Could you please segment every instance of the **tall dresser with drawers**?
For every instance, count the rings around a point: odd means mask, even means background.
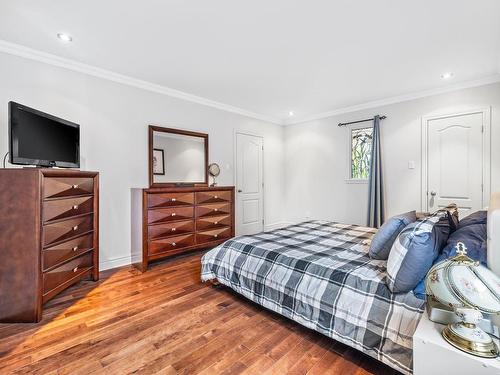
[[[43,304],[65,289],[83,279],[98,280],[98,242],[99,238],[98,227],[99,214],[98,203],[98,173],[74,170],[26,168],[28,169],[0,169],[0,205],[2,212],[0,218],[0,322],[37,322],[41,320]]]
[[[152,261],[188,252],[194,250],[207,248],[215,246],[234,236],[234,187],[211,187],[204,186],[196,187],[134,189],[132,203],[132,256],[134,264],[143,272],[147,270],[148,264]]]

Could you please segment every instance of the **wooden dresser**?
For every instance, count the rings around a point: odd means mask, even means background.
[[[148,265],[151,261],[191,251],[215,246],[234,236],[234,187],[205,187],[196,187],[133,189],[132,214],[132,262],[143,272],[147,270]]]
[[[42,305],[68,287],[85,278],[98,280],[98,218],[98,173],[73,170],[25,168],[27,169],[0,169],[0,206],[3,210],[0,219],[0,322],[39,322],[42,317]]]

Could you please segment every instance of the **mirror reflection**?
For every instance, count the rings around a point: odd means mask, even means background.
[[[153,131],[152,148],[152,172],[154,184],[165,183],[206,183],[205,137],[171,133],[162,131]]]

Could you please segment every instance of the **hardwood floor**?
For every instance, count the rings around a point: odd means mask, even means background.
[[[0,374],[171,374],[397,374],[394,370],[361,353],[256,305],[225,288],[204,284],[199,281],[199,254],[153,265],[144,275],[129,266],[101,273],[102,279],[97,283],[85,282],[67,290],[46,305],[42,322],[36,324],[0,324]]]

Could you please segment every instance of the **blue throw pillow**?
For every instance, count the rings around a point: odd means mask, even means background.
[[[486,224],[487,220],[487,211],[477,211],[459,221],[458,227],[461,228],[471,225],[476,224]]]
[[[414,289],[422,278],[426,275],[431,266],[448,239],[450,232],[450,224],[451,220],[449,211],[438,211],[437,213],[408,225],[399,235],[394,243],[389,255],[387,265],[387,275],[386,282],[389,288],[393,292],[408,292]]]
[[[471,224],[463,227],[461,221],[457,230],[450,235],[446,245],[438,257],[434,262],[434,264],[453,256],[456,255],[456,244],[459,242],[463,242],[467,249],[467,255],[471,258],[478,261],[487,267],[487,225],[485,221],[483,224]],[[415,296],[421,299],[425,299],[425,276],[418,284],[413,291]]]
[[[424,300],[426,299],[425,282],[425,276],[417,285],[413,290],[414,295],[418,298]]]
[[[388,257],[393,244],[400,232],[408,225],[416,221],[416,211],[411,211],[409,212],[395,216],[387,220],[380,228],[371,241],[369,252],[369,256],[374,259],[386,260]]]
[[[456,232],[452,233],[447,242],[447,244],[436,261],[440,261],[456,255],[456,244],[459,242],[463,242],[467,249],[467,255],[471,258],[478,261],[487,267],[487,253],[486,249],[487,241],[487,224],[472,224],[464,227],[460,227]]]

